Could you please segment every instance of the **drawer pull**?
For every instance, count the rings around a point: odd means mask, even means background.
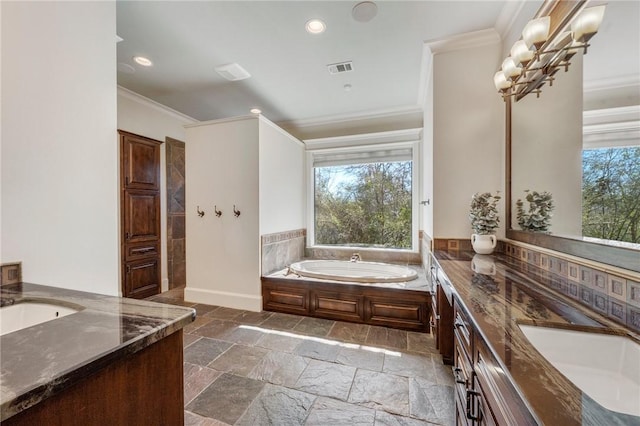
[[[139,248],[131,249],[131,253],[140,254],[144,254],[146,253],[155,251],[155,248],[153,247],[147,247],[143,248]]]
[[[466,326],[463,321],[459,318],[456,318],[455,322],[454,320],[454,327],[457,328],[466,328]]]
[[[467,385],[467,381],[461,378],[459,374],[463,371],[459,368],[454,366],[453,371],[455,383],[462,384],[466,386]]]
[[[471,420],[476,421],[480,421],[480,417],[479,415],[475,415],[471,412],[472,410],[472,398],[473,398],[479,395],[479,393],[475,391],[471,390],[467,390],[466,393],[466,417]]]

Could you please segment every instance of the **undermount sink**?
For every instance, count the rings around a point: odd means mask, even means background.
[[[49,303],[26,301],[0,308],[0,335],[6,334],[59,318],[78,312],[80,309]]]
[[[520,324],[520,329],[541,355],[580,389],[605,408],[613,411],[640,417],[640,344],[627,337],[618,335],[587,332]]]

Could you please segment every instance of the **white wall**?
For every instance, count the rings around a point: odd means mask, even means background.
[[[468,217],[469,205],[474,192],[485,191],[495,192],[504,188],[504,103],[493,86],[493,75],[498,68],[501,60],[501,47],[499,41],[491,44],[435,54],[433,60],[433,177],[434,184],[433,203],[434,238],[469,238],[472,231]],[[504,206],[500,205],[501,225],[497,233],[499,238],[504,238]]]
[[[2,2],[2,207],[2,261],[23,261],[23,277],[25,281],[114,295],[119,293],[118,219],[118,160],[116,122],[116,19],[115,2]]]
[[[185,141],[186,135],[184,124],[194,124],[196,120],[140,95],[118,86],[117,99],[117,125],[119,129],[164,142],[167,136],[178,140]],[[166,145],[162,143],[160,153],[160,161],[161,183],[160,187],[161,203],[161,269],[162,291],[168,290],[167,230],[167,198],[166,187],[167,183],[166,168]]]
[[[259,121],[259,197],[260,219],[260,235],[299,229],[305,228],[305,149],[303,143],[299,141],[263,117]]]
[[[428,237],[432,239],[434,235],[434,226],[433,221],[434,203],[433,199],[434,193],[434,146],[433,133],[434,129],[433,118],[434,103],[433,94],[433,62],[431,57],[428,62],[428,70],[429,74],[426,85],[426,98],[424,102],[423,134],[421,151],[422,155],[421,173],[422,195],[422,200],[430,202],[425,205],[420,205],[421,219],[420,217],[421,228]]]
[[[553,195],[555,205],[550,230],[555,234],[573,236],[582,236],[582,132],[582,54],[578,53],[572,59],[568,72],[560,71],[555,75],[556,80],[552,86],[545,84],[539,98],[533,93],[512,105],[512,182],[513,204],[512,221],[514,228],[518,228],[516,216],[515,202],[519,198],[524,200],[524,190],[547,191]],[[525,210],[529,209],[525,200]]]
[[[235,119],[221,120],[193,125],[186,128],[186,234],[187,284],[184,299],[196,302],[259,311],[262,307],[260,272],[259,199],[258,119],[254,117],[241,117]],[[201,219],[195,212],[198,205],[206,213]],[[224,213],[219,219],[214,213],[214,205]],[[241,213],[239,218],[234,217],[233,204]]]

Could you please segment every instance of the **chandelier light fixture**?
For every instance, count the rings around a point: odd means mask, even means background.
[[[512,95],[517,101],[533,91],[539,96],[543,85],[548,81],[550,86],[553,84],[554,75],[561,67],[567,72],[571,57],[582,50],[585,55],[589,46],[588,42],[597,32],[602,22],[605,10],[605,5],[602,5],[583,9],[570,23],[570,31],[559,32],[553,39],[549,41],[551,22],[550,15],[534,19],[528,22],[522,32],[522,38],[515,42],[510,51],[510,55],[502,63],[501,69],[494,76],[494,85],[505,100]]]

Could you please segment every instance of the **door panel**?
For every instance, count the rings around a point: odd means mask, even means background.
[[[159,144],[155,141],[150,141],[144,138],[129,134],[124,137],[122,149],[125,155],[124,174],[123,179],[125,187],[132,189],[160,190],[160,153]]]
[[[158,241],[160,237],[160,200],[159,195],[143,191],[129,190],[124,193],[125,219],[124,224],[125,238],[127,243],[136,243],[150,241]]]

